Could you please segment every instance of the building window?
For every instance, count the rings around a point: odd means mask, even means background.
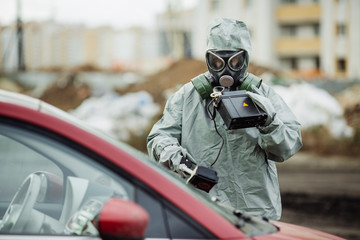
[[[285,25],[281,26],[281,32],[282,36],[296,36],[297,32],[297,27],[294,25]]]
[[[297,0],[282,0],[282,3],[285,4],[296,4],[297,2]]]
[[[296,58],[290,58],[289,61],[290,61],[291,69],[293,70],[297,70],[298,68],[298,59]]]
[[[320,69],[320,58],[321,57],[317,56],[316,55],[315,60],[316,69]]]
[[[340,72],[345,72],[346,70],[346,60],[344,59],[338,59],[337,62],[337,70]]]
[[[298,68],[298,59],[294,57],[285,57],[280,59],[281,65],[284,70],[297,70]]]
[[[339,5],[343,5],[346,4],[346,1],[344,0],[338,0],[335,2]]]
[[[337,25],[337,36],[345,36],[346,32],[346,28],[345,24],[341,24],[343,23]]]
[[[314,32],[315,36],[319,36],[320,34],[320,25],[317,23],[313,25]]]

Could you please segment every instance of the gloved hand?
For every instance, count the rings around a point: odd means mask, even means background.
[[[273,120],[276,114],[275,108],[274,107],[268,98],[262,95],[261,95],[260,91],[256,89],[253,90],[257,93],[249,92],[247,92],[248,96],[253,100],[255,104],[259,106],[262,110],[266,112],[268,116],[263,127],[268,126]]]
[[[179,170],[179,166],[183,157],[188,158],[191,156],[187,153],[186,149],[178,145],[169,145],[164,148],[160,155],[160,157],[159,162],[169,168],[170,170],[178,172],[181,176],[185,177],[183,171]]]

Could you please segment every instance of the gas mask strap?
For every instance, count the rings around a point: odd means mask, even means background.
[[[209,97],[213,90],[211,85],[208,79],[209,76],[209,79],[211,76],[209,72],[202,74],[192,79],[191,81],[196,91],[198,92],[202,99],[205,99]],[[208,75],[208,77],[207,76],[205,75]]]

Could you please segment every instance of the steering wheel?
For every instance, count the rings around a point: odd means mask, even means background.
[[[37,199],[41,186],[41,178],[37,173],[32,173],[23,182],[13,198],[9,206],[6,211],[2,220],[0,223],[0,232],[13,233],[22,233],[26,224],[30,221],[31,213],[33,207]]]

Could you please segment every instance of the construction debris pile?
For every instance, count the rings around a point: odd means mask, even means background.
[[[202,61],[189,59],[185,59],[174,63],[166,69],[150,76],[136,76],[132,74],[114,75],[81,73],[62,75],[49,83],[41,86],[27,86],[23,83],[27,80],[9,81],[4,78],[0,79],[0,88],[24,93],[35,96],[72,114],[86,121],[90,124],[119,139],[128,142],[133,142],[132,138],[136,138],[139,143],[133,144],[144,151],[146,137],[153,123],[159,119],[167,98],[181,86],[206,70],[206,64]],[[304,150],[327,149],[324,153],[331,153],[330,149],[337,150],[333,147],[339,143],[350,145],[360,144],[360,88],[358,83],[335,96],[330,94],[326,91],[304,81],[289,81],[285,80],[279,81],[280,75],[275,71],[251,64],[248,70],[263,78],[265,82],[272,85],[290,107],[302,125]],[[354,149],[350,151],[342,150],[342,152],[356,152]],[[331,142],[329,147],[325,142]]]

